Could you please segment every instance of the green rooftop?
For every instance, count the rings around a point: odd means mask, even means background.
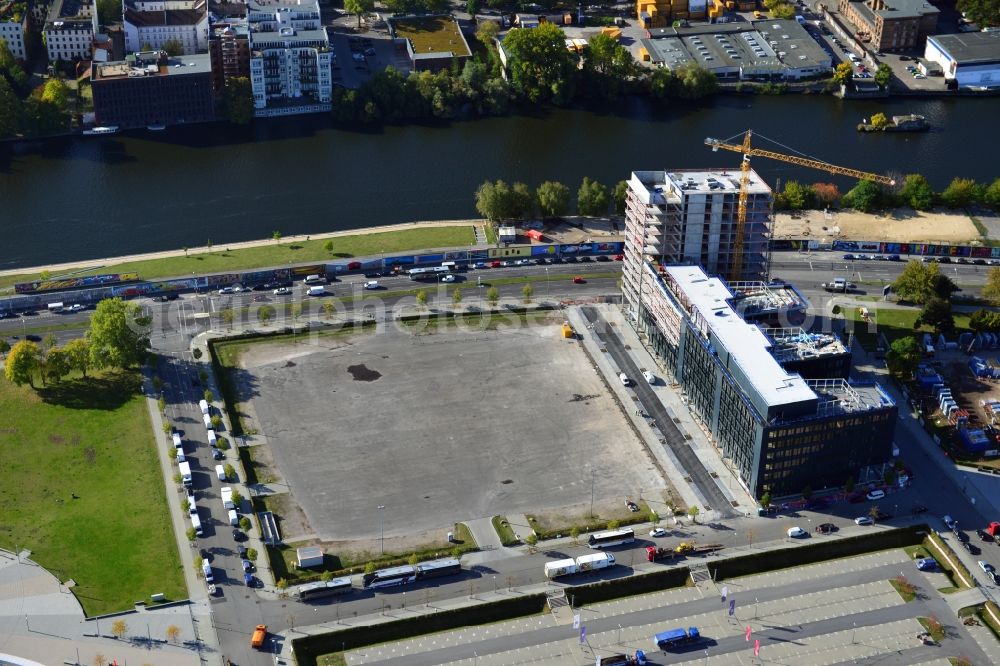
[[[405,38],[410,40],[415,55],[423,55],[433,53],[451,52],[456,56],[470,56],[471,52],[455,20],[449,17],[439,16],[435,17],[412,17],[396,19],[391,19],[391,24],[396,37]]]

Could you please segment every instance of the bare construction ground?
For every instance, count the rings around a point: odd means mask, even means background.
[[[980,234],[968,215],[941,211],[918,211],[908,208],[897,208],[886,214],[862,213],[851,210],[843,211],[831,211],[828,218],[821,210],[799,211],[793,216],[787,213],[776,213],[774,238],[779,239],[802,239],[822,241],[830,241],[844,239],[912,243],[917,242],[940,243],[966,243],[980,240]]]
[[[447,326],[420,334],[398,330],[341,338],[327,345],[253,344],[241,356],[244,380],[253,393],[253,407],[276,464],[319,539],[329,541],[379,539],[379,505],[383,506],[385,540],[450,527],[454,522],[499,514],[557,512],[590,503],[592,486],[597,503],[621,502],[624,496],[665,487],[664,481],[626,423],[623,414],[578,343],[559,338],[559,316],[548,323],[510,330],[470,331]]]

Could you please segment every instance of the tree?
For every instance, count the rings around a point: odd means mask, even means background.
[[[102,653],[98,652],[94,657],[92,661],[93,666],[106,666],[107,662],[106,657]]]
[[[77,338],[67,343],[63,348],[67,358],[70,368],[81,373],[85,379],[87,376],[87,372],[90,366],[89,342],[84,338]]]
[[[788,20],[793,18],[797,12],[796,8],[789,3],[786,2],[777,4],[771,11],[775,18]]]
[[[627,181],[622,180],[617,182],[614,188],[612,196],[616,215],[621,216],[625,216],[626,206],[626,201],[628,189],[628,185]]]
[[[561,182],[547,181],[538,186],[536,194],[538,206],[543,217],[549,218],[560,217],[566,214],[568,210],[570,193],[569,188]]]
[[[414,553],[409,556],[408,560],[408,564],[412,566],[417,564],[420,560],[419,561],[419,556],[415,553]]]
[[[673,70],[662,68],[656,69],[647,78],[647,86],[651,95],[659,99],[676,99],[693,100],[705,97],[718,91],[719,85],[717,77],[711,72],[690,61]]]
[[[173,642],[177,642],[181,634],[181,630],[178,626],[174,625],[170,625],[166,628],[165,633],[167,640]]]
[[[231,308],[225,308],[220,312],[220,316],[223,322],[227,327],[227,329],[231,329],[233,323],[235,318],[235,311]]]
[[[496,51],[495,40],[500,30],[500,25],[493,21],[484,21],[478,24],[475,35],[478,41],[490,50]]]
[[[699,513],[699,508],[695,505],[691,505],[688,509],[687,513],[692,521],[696,523],[697,521],[697,517]]]
[[[818,203],[824,206],[829,206],[835,204],[841,197],[839,190],[835,184],[829,183],[814,183],[812,186],[813,193]]]
[[[478,0],[467,0],[466,7],[466,11],[474,21],[479,9],[479,4]]]
[[[456,287],[452,292],[452,296],[453,306],[457,307],[461,304],[462,300],[462,293],[461,289]]]
[[[511,193],[511,217],[519,219],[524,219],[528,217],[533,213],[535,206],[535,198],[534,194],[524,182],[514,182]]]
[[[885,63],[880,63],[873,77],[876,84],[885,89],[889,84],[891,80],[892,72],[891,68]]]
[[[841,85],[846,85],[852,81],[853,77],[853,68],[851,64],[843,62],[836,66],[833,77],[834,82]]]
[[[45,367],[44,372],[49,381],[58,382],[71,371],[71,367],[68,355],[63,349],[53,348],[47,352],[45,359]]]
[[[1000,4],[995,0],[958,0],[957,5],[957,9],[964,14],[967,20],[975,24],[981,28],[996,26],[1000,25]]]
[[[327,240],[323,246],[324,251],[325,251],[331,255],[333,254],[334,244],[332,240]]]
[[[532,298],[534,291],[534,287],[530,284],[525,284],[522,289],[522,293],[525,304],[531,303]]]
[[[920,344],[915,336],[910,335],[894,340],[885,355],[885,364],[894,377],[904,380],[911,378],[923,358],[923,352],[920,348]]]
[[[288,583],[284,578],[280,578],[275,584],[276,588],[280,590],[284,590],[288,588]]]
[[[0,356],[5,357],[10,350],[10,344],[4,339],[0,339]]]
[[[881,187],[877,184],[870,180],[865,179],[861,181],[843,197],[842,204],[847,207],[853,208],[862,212],[869,212],[877,207],[883,200],[883,192]]]
[[[889,120],[885,114],[881,112],[878,112],[871,117],[870,123],[875,129],[882,130],[889,126]]]
[[[326,318],[331,318],[335,308],[334,304],[330,301],[325,301],[322,306],[323,311]]]
[[[174,57],[182,55],[184,51],[183,43],[177,39],[167,39],[162,45],[161,50],[165,52],[170,56]]]
[[[793,210],[800,210],[813,207],[815,198],[811,187],[807,185],[803,185],[793,180],[786,182],[782,197],[786,206]]]
[[[269,323],[274,317],[276,313],[275,308],[269,305],[264,305],[259,308],[257,314],[258,320],[265,325]]]
[[[97,0],[97,10],[99,21],[102,26],[109,26],[122,21],[123,15],[123,4],[115,0]]]
[[[26,383],[33,387],[34,374],[38,368],[41,354],[40,350],[34,342],[22,339],[13,346],[7,355],[4,367],[4,373],[7,380],[19,386]]]
[[[578,541],[580,533],[580,529],[575,525],[570,528],[569,534],[574,543]]]
[[[99,301],[90,321],[90,327],[86,335],[89,346],[90,360],[92,366],[100,368],[108,367],[125,368],[138,365],[149,346],[148,331],[150,320],[137,303],[124,301],[118,297]]]
[[[965,208],[981,200],[983,194],[982,189],[974,180],[955,177],[941,195],[942,201],[948,206],[952,208]]]
[[[366,563],[364,571],[365,574],[370,574],[376,572],[377,568],[374,562],[370,561]]]
[[[498,301],[499,297],[499,292],[497,288],[491,286],[487,291],[486,298],[492,307],[495,307]]]
[[[899,195],[904,202],[916,210],[929,210],[933,204],[934,198],[934,192],[924,176],[920,174],[908,174],[905,178],[901,189]]]
[[[251,83],[248,77],[231,77],[226,82],[224,91],[223,106],[227,120],[233,124],[246,125],[254,119],[254,106]]]
[[[415,299],[418,307],[422,309],[426,306],[428,298],[426,290],[422,289],[417,291],[415,295]]]
[[[771,495],[769,492],[765,492],[761,497],[759,501],[761,506],[766,509],[771,505]]]
[[[516,95],[534,103],[552,102],[558,104],[572,100],[576,70],[576,59],[565,47],[565,34],[556,25],[546,22],[533,29],[516,28],[508,31],[503,43],[508,57],[509,81]]]
[[[6,138],[13,137],[19,131],[21,124],[22,104],[6,78],[0,72],[0,138]]]
[[[329,571],[323,571],[320,576],[320,580],[323,582],[328,582],[334,578],[333,572]]]
[[[587,94],[608,99],[617,99],[630,86],[637,73],[637,65],[628,49],[606,34],[599,33],[590,39],[584,51],[583,75],[586,82],[584,89]]]
[[[203,393],[203,398],[206,402],[210,403],[214,402],[215,397],[213,392],[209,389],[205,389]]]
[[[512,205],[513,191],[507,183],[501,180],[494,182],[486,181],[480,185],[475,194],[476,208],[478,212],[491,222],[495,222],[512,216]]]
[[[914,324],[915,328],[920,325],[931,326],[938,333],[951,333],[954,329],[954,318],[949,301],[935,297],[928,300],[924,305],[919,316]]]
[[[901,273],[892,284],[893,291],[905,300],[920,304],[927,302],[934,294],[934,286],[935,276],[939,275],[938,264],[934,263],[927,264],[917,261],[909,261]]]
[[[994,267],[989,269],[985,283],[982,289],[982,296],[994,305],[1000,305],[1000,267]]]
[[[239,524],[240,527],[243,531],[248,532],[252,529],[252,523],[248,517],[245,516],[240,519]]]
[[[579,214],[586,216],[601,216],[607,213],[609,202],[607,188],[602,184],[596,181],[592,181],[589,177],[584,177],[577,194],[577,205]]]
[[[118,639],[122,639],[128,632],[128,626],[125,620],[119,618],[112,623],[111,630],[112,634]]]
[[[372,12],[374,8],[374,0],[344,0],[344,8],[345,12],[356,15],[358,23],[357,23],[359,30],[361,26],[361,18],[362,14],[366,14]]]
[[[938,272],[931,279],[931,284],[932,290],[935,296],[941,299],[950,300],[953,293],[960,291],[960,288],[947,276]]]
[[[281,232],[278,230],[276,230],[272,232],[272,238],[276,243],[280,243],[280,241],[283,236]]]

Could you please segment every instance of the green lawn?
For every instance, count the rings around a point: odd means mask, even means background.
[[[855,334],[860,344],[867,350],[875,350],[877,335],[883,333],[890,344],[896,339],[917,333],[934,332],[930,327],[924,326],[915,330],[913,325],[920,312],[919,308],[880,308],[867,306],[876,325],[872,328],[865,322],[861,318],[857,308],[845,309],[844,314],[845,319],[853,321]],[[947,337],[953,339],[960,333],[969,330],[969,313],[954,313],[954,319],[956,331]]]
[[[325,262],[363,256],[374,256],[383,253],[389,254],[433,248],[469,246],[475,242],[475,234],[472,225],[448,227],[427,227],[305,241],[283,242],[229,251],[223,246],[217,246],[211,253],[174,256],[165,258],[106,265],[86,271],[74,272],[74,276],[126,272],[137,272],[142,279],[150,279],[244,270],[309,262]],[[15,283],[39,279],[38,273],[0,277],[0,287],[8,287]],[[330,239],[333,243],[333,254],[327,252],[323,247]],[[197,239],[198,245],[204,244],[206,239]]]
[[[396,37],[410,40],[414,52],[420,54],[450,52],[458,56],[467,56],[471,54],[467,48],[455,21],[449,17],[416,17],[401,19],[391,19]]]
[[[0,376],[0,497],[5,511],[0,530],[0,547],[32,550],[31,558],[63,580],[72,579],[77,583],[73,590],[88,616],[132,608],[134,602],[162,592],[170,600],[186,598],[182,567],[176,547],[148,413],[134,373],[121,373],[86,379],[71,379],[39,391],[13,385]]]

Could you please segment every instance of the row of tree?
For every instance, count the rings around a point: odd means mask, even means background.
[[[28,384],[34,387],[34,380],[39,377],[43,384],[59,381],[71,372],[78,371],[85,377],[89,369],[126,368],[139,364],[149,347],[148,328],[150,321],[138,304],[116,298],[99,301],[90,321],[90,326],[84,338],[73,340],[62,347],[57,347],[55,337],[50,335],[44,339],[41,346],[30,340],[21,340],[10,349],[5,360],[4,371],[7,380],[19,385]]]
[[[70,114],[69,91],[62,79],[54,78],[32,90],[28,75],[12,54],[4,40],[0,40],[0,138],[8,138],[16,135],[37,136],[56,134],[67,131],[70,125]]]
[[[533,191],[522,181],[509,184],[502,180],[482,182],[475,194],[475,203],[477,211],[488,220],[495,222],[506,219],[528,219],[537,212],[544,218],[554,218],[566,215],[570,209],[570,188],[563,183],[555,181],[545,181]],[[576,201],[578,214],[585,216],[604,216],[609,212],[609,204],[613,202],[618,215],[624,212],[627,183],[620,180],[612,190],[599,182],[584,177],[577,191]]]
[[[775,195],[775,209],[798,210],[832,206],[839,203],[843,207],[865,212],[904,205],[919,210],[928,210],[935,206],[944,206],[957,209],[966,208],[972,205],[982,205],[1000,209],[1000,177],[988,185],[979,183],[971,179],[955,177],[942,192],[935,192],[924,176],[920,174],[908,174],[893,187],[883,186],[868,180],[863,180],[846,194],[841,195],[835,185],[828,183],[803,184],[796,181],[786,181],[783,191]]]

